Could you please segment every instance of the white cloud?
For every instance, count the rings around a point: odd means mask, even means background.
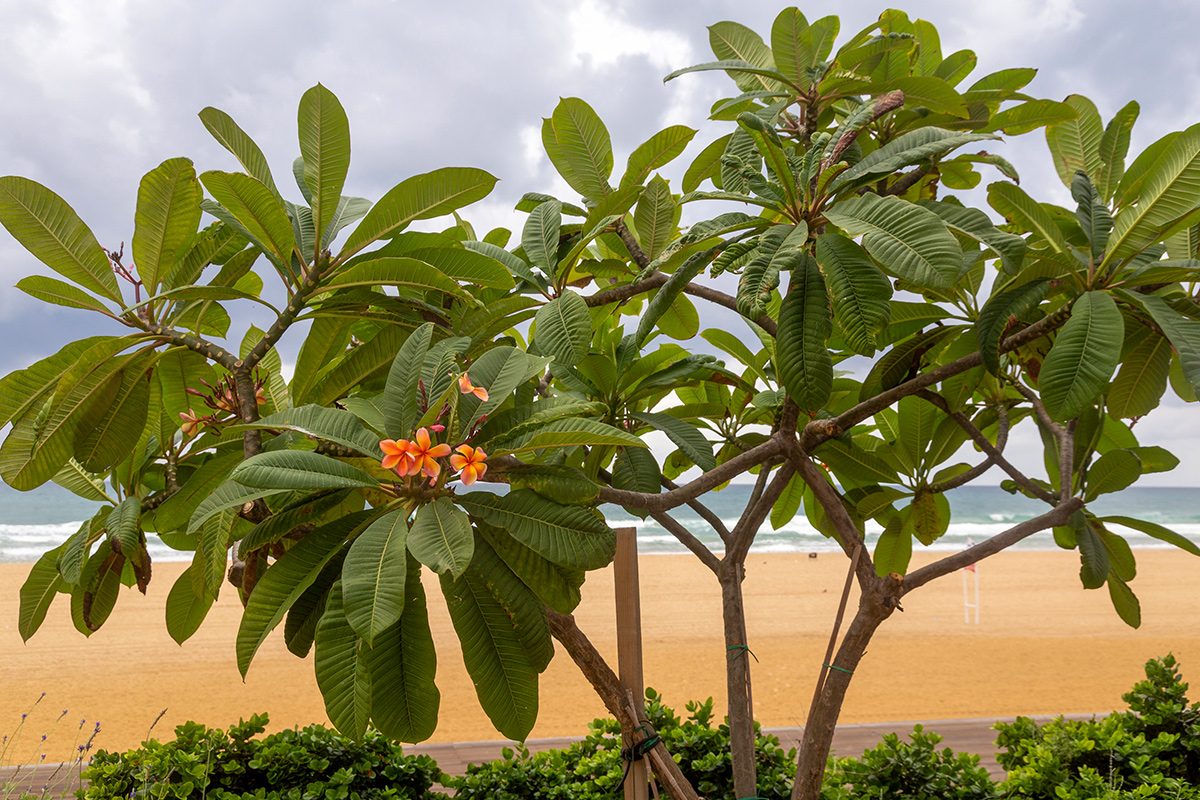
[[[571,48],[578,63],[602,69],[613,66],[622,58],[632,56],[644,56],[655,66],[669,71],[678,65],[690,63],[692,48],[686,39],[675,32],[642,28],[628,21],[623,11],[599,0],[585,0],[567,16],[571,39]]]

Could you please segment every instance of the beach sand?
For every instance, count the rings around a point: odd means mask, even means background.
[[[854,679],[840,720],[844,723],[1114,711],[1123,707],[1120,695],[1142,676],[1144,661],[1173,651],[1187,675],[1200,675],[1200,590],[1195,579],[1200,562],[1176,550],[1144,550],[1137,553],[1139,576],[1130,584],[1142,602],[1143,623],[1139,631],[1126,627],[1113,612],[1106,590],[1083,591],[1078,580],[1078,555],[1067,552],[1005,552],[979,565],[981,603],[979,625],[964,623],[962,577],[956,573],[917,590],[878,632]],[[68,757],[80,719],[102,725],[94,746],[112,750],[135,747],[165,708],[151,735],[164,740],[186,719],[222,728],[253,713],[268,712],[273,730],[327,720],[309,659],[298,659],[285,650],[280,629],[265,642],[243,683],[235,665],[234,644],[241,608],[228,585],[198,633],[181,647],[168,637],[162,617],[165,597],[185,563],[157,563],[147,597],[125,588],[107,625],[86,640],[71,626],[67,597],[59,596],[38,633],[26,644],[17,633],[18,591],[30,567],[0,563],[0,734],[10,733],[42,692],[46,694],[4,762],[19,763],[40,752],[38,740],[64,708],[69,711],[47,741],[51,760]],[[748,561],[745,588],[757,719],[767,727],[802,725],[826,645],[848,562],[838,554],[754,554]],[[725,650],[721,634],[719,592],[715,578],[691,555],[651,555],[640,558],[646,682],[680,712],[687,700],[714,697],[723,705]],[[432,741],[499,740],[476,700],[435,580],[428,580],[432,626],[439,649],[437,681],[442,694],[440,722]],[[541,680],[541,712],[531,738],[584,735],[587,722],[606,711],[568,657],[560,651]],[[615,668],[614,591],[611,568],[590,575],[575,619]],[[916,554],[914,568],[939,554]]]

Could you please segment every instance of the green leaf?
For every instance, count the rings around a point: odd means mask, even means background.
[[[515,285],[513,277],[503,263],[494,257],[483,252],[472,249],[452,247],[440,247],[436,248],[419,248],[408,251],[405,255],[428,263],[458,282],[472,284],[485,288],[512,289]]]
[[[569,614],[576,608],[581,600],[580,588],[584,580],[585,573],[580,570],[567,569],[552,563],[504,532],[486,524],[482,524],[477,528],[481,537],[516,576],[545,604],[559,613]]]
[[[135,228],[132,240],[132,255],[139,276],[148,294],[155,294],[162,279],[175,266],[177,254],[195,233],[200,222],[202,193],[192,162],[185,158],[174,158],[163,162],[159,167],[144,176],[139,186],[135,216]]]
[[[470,514],[508,532],[514,538],[554,564],[571,569],[597,569],[609,564],[615,551],[615,535],[605,523],[588,509],[555,503],[530,490],[518,490],[501,497],[478,491],[459,495],[455,501]]]
[[[1113,219],[1085,172],[1078,171],[1072,184],[1072,194],[1078,205],[1076,218],[1090,245],[1091,257],[1093,261],[1099,261],[1106,247],[1113,224]]]
[[[199,595],[194,591],[192,572],[196,565],[190,565],[176,580],[167,596],[165,609],[167,630],[172,639],[181,645],[195,633],[207,615],[214,601],[212,597],[206,593]]]
[[[1043,300],[1051,287],[1048,279],[1035,279],[1019,286],[996,294],[989,298],[980,312],[976,330],[979,351],[985,368],[994,375],[999,373],[1000,366],[1000,347],[1004,333],[1011,317],[1020,318],[1034,309]]]
[[[554,357],[556,364],[567,367],[577,364],[587,352],[592,336],[592,324],[587,305],[581,296],[570,290],[566,290],[558,297],[545,304],[535,315],[534,342],[542,354]]]
[[[354,541],[349,549],[342,570],[342,599],[346,618],[350,626],[369,648],[374,645],[376,638],[399,621],[403,611],[406,592],[405,581],[407,570],[406,539],[408,535],[407,512],[397,509],[374,520]]]
[[[1108,587],[1111,601],[1117,613],[1126,624],[1135,629],[1140,627],[1141,619],[1141,613],[1140,604],[1136,597],[1125,581],[1111,572],[1107,578]]]
[[[1107,394],[1106,400],[1108,412],[1114,417],[1131,419],[1143,416],[1157,407],[1167,387],[1171,358],[1171,345],[1165,337],[1152,332],[1140,341],[1125,358]]]
[[[1133,295],[1150,315],[1178,353],[1184,376],[1194,391],[1200,391],[1200,322],[1183,317],[1175,311],[1160,297],[1153,295]]]
[[[349,624],[343,609],[341,581],[335,583],[328,598],[325,611],[316,627],[314,668],[318,686],[325,701],[326,710],[330,720],[341,733],[360,740],[369,724],[372,688],[366,661],[367,649]]]
[[[104,481],[99,477],[88,472],[73,457],[50,479],[56,484],[85,499],[97,502],[114,502],[107,493]]]
[[[386,431],[392,439],[405,438],[412,434],[419,411],[417,400],[417,389],[421,371],[432,337],[433,323],[425,323],[410,335],[396,354],[389,371],[383,402]]]
[[[1029,132],[1040,128],[1076,119],[1078,112],[1068,104],[1047,100],[1039,100],[1035,99],[1024,102],[993,115],[990,119],[986,129],[990,131],[1000,131],[1013,136]]]
[[[458,297],[467,297],[456,281],[425,262],[409,257],[384,257],[360,263],[336,274],[317,291],[325,292],[337,289],[358,286],[372,287],[381,285],[402,287],[422,291],[432,290],[439,291]]]
[[[924,545],[929,546],[947,532],[950,521],[950,507],[945,495],[940,493],[918,492],[913,498],[911,506],[911,523],[915,537]]]
[[[377,729],[386,736],[403,742],[420,742],[430,737],[436,727],[441,696],[434,682],[437,658],[428,620],[426,597],[422,585],[420,563],[409,556],[405,581],[404,609],[399,623],[380,634],[365,657],[372,687],[371,710],[372,721]]]
[[[1103,494],[1118,492],[1133,484],[1142,474],[1141,463],[1137,455],[1129,450],[1120,449],[1110,451],[1101,456],[1088,468],[1086,484],[1085,500],[1089,502]]]
[[[482,199],[490,193],[497,179],[486,172],[472,168],[443,168],[409,178],[391,189],[374,205],[350,236],[338,257],[339,262],[344,261],[374,241],[397,234],[413,221],[439,217]]]
[[[1159,240],[1169,225],[1195,209],[1200,203],[1200,125],[1195,125],[1183,132],[1147,170],[1136,206],[1126,206],[1117,214],[1109,243],[1109,249],[1104,264],[1135,255]]]
[[[84,421],[77,430],[73,457],[89,472],[99,473],[124,460],[136,444],[146,424],[150,405],[152,375],[146,371],[155,363],[157,353],[130,362],[122,371],[120,383],[116,393],[98,420],[91,427]]]
[[[480,703],[496,728],[504,736],[521,742],[527,737],[536,719],[538,706],[537,685],[538,672],[531,664],[513,618],[488,587],[484,578],[469,571],[455,581],[447,573],[440,576],[441,586],[454,627],[462,646],[464,663],[474,683]]]
[[[1075,530],[1081,561],[1080,579],[1085,589],[1096,589],[1103,585],[1108,576],[1110,568],[1108,554],[1100,537],[1089,523]]]
[[[904,575],[911,560],[913,533],[907,512],[901,512],[892,517],[879,537],[873,554],[873,558],[876,574],[883,578],[892,573]]]
[[[1128,448],[1139,457],[1141,464],[1141,471],[1142,475],[1170,471],[1179,466],[1180,460],[1169,451],[1162,447],[1156,446],[1141,446]]]
[[[141,511],[140,501],[135,495],[125,498],[109,515],[106,522],[106,531],[113,551],[126,557],[135,563],[139,561],[139,551],[142,535],[139,524]]]
[[[229,173],[210,171],[201,175],[200,179],[213,197],[246,231],[268,253],[281,264],[289,264],[296,245],[295,235],[291,223],[281,202],[268,188],[252,177],[239,173]]]
[[[684,175],[681,186],[685,193],[695,191],[704,180],[712,180],[716,186],[720,187],[721,170],[722,164],[721,159],[727,148],[732,136],[731,134],[719,138],[705,148],[691,163]]]
[[[53,550],[42,555],[34,565],[19,592],[20,600],[18,619],[18,631],[23,641],[27,642],[39,628],[44,620],[49,607],[59,592],[66,590],[68,585],[60,575],[56,565],[58,550]]]
[[[855,242],[836,234],[821,234],[816,241],[816,258],[827,279],[833,310],[846,343],[857,353],[871,356],[875,351],[875,336],[886,327],[890,318],[890,306],[888,302],[892,295],[892,284]]]
[[[690,303],[682,294],[690,282],[706,268],[711,257],[708,250],[691,256],[671,274],[663,285],[652,296],[639,322],[634,342],[638,349],[648,340],[655,328],[676,339],[692,338],[698,330],[699,319]],[[691,308],[691,314],[686,313]]]
[[[594,419],[578,417],[563,419],[555,419],[545,424],[538,422],[527,428],[523,427],[495,437],[489,443],[489,457],[493,458],[513,453],[542,449],[580,446],[626,445],[645,446],[638,437]]]
[[[583,197],[592,200],[599,200],[611,191],[608,185],[614,162],[609,134],[602,121],[587,103],[577,98],[562,98],[551,116],[543,121],[542,134],[543,145],[553,165],[566,182]]]
[[[802,411],[813,414],[827,403],[832,392],[833,364],[827,345],[832,329],[830,306],[824,279],[815,259],[803,255],[791,273],[791,284],[780,309],[777,337],[776,369],[779,382]]]
[[[246,172],[268,188],[277,197],[281,196],[272,178],[267,160],[258,146],[236,123],[228,114],[213,107],[206,107],[198,115],[206,128],[222,146],[235,156]]]
[[[422,563],[439,574],[447,573],[456,578],[462,575],[470,562],[474,551],[474,539],[469,519],[449,498],[442,497],[431,503],[425,504],[418,511],[407,540],[408,550]]]
[[[1113,197],[1123,177],[1125,166],[1124,162],[1130,144],[1131,130],[1140,112],[1140,107],[1136,101],[1131,101],[1113,117],[1105,128],[1099,147],[1101,167],[1100,174],[1095,180],[1102,199],[1106,202]]]
[[[280,493],[287,490],[280,488],[269,489],[246,486],[230,479],[220,486],[200,502],[188,521],[187,533],[191,534],[197,531],[210,519],[235,505],[241,505],[250,501]]]
[[[738,337],[728,331],[717,328],[712,328],[701,332],[700,336],[713,345],[753,370],[755,375],[764,382],[768,381],[767,375],[763,370],[760,361]]]
[[[59,196],[40,184],[21,177],[0,177],[0,222],[18,242],[37,258],[57,273],[82,287],[123,305],[123,301],[109,260],[93,234],[68,204]]]
[[[1136,530],[1161,541],[1171,544],[1196,556],[1200,556],[1200,547],[1186,537],[1156,523],[1118,515],[1101,518],[1100,522],[1115,524]]]
[[[254,423],[244,423],[228,428],[228,432],[236,433],[254,429],[265,430],[288,430],[335,443],[362,453],[369,458],[382,459],[383,455],[376,435],[364,427],[358,417],[347,411],[314,405],[305,405],[278,412],[262,418]]]
[[[557,253],[559,245],[562,204],[555,199],[537,205],[529,214],[522,232],[522,246],[528,259],[553,280],[557,273]]]
[[[1017,186],[1010,184],[997,182],[988,186],[988,203],[999,213],[1022,229],[1034,232],[1046,240],[1057,253],[1068,255],[1072,251],[1049,213]]]
[[[17,282],[16,287],[33,297],[48,303],[65,307],[96,311],[105,314],[111,315],[109,309],[99,300],[72,285],[50,277],[33,275],[23,278]]]
[[[625,172],[620,182],[620,188],[641,185],[650,174],[668,163],[682,153],[697,131],[682,125],[675,125],[663,129],[634,149],[629,157]]]
[[[326,231],[338,207],[350,162],[350,140],[349,125],[344,109],[334,94],[319,83],[304,93],[301,99],[298,114],[299,145],[304,165],[303,178],[312,196],[311,207],[315,230]],[[318,243],[311,257],[315,263],[322,245]]]
[[[1053,346],[1043,362],[1039,382],[1046,411],[1055,421],[1064,421],[1075,417],[1103,391],[1119,362],[1124,330],[1123,318],[1111,296],[1102,292],[1087,292],[1075,301],[1071,317],[1058,333]]]
[[[653,260],[663,253],[675,232],[679,207],[674,198],[666,181],[657,175],[646,186],[645,191],[638,200],[634,217],[634,223],[642,250],[649,259]]]
[[[712,454],[712,445],[698,428],[687,422],[667,414],[643,412],[630,414],[631,417],[663,433],[694,463],[704,472],[715,468],[716,461]]]
[[[239,626],[236,648],[239,671],[244,678],[251,661],[269,632],[276,627],[290,607],[317,577],[325,566],[341,548],[345,540],[378,512],[371,510],[348,515],[315,529],[294,545],[261,576],[249,598]]]
[[[863,235],[863,246],[888,272],[918,287],[947,288],[952,285],[962,265],[962,251],[957,241],[936,214],[895,197],[867,195],[838,203],[825,212],[825,217],[852,237]]]
[[[284,450],[257,454],[238,465],[230,475],[230,479],[246,487],[262,489],[315,491],[325,489],[348,488],[375,488],[379,484],[366,473],[337,459],[310,451]]]
[[[836,439],[830,439],[815,450],[814,456],[829,467],[842,479],[852,477],[859,481],[868,481],[884,483],[900,483],[897,474],[887,462],[856,444]]]
[[[943,155],[965,144],[977,141],[997,138],[993,135],[959,132],[933,127],[924,127],[901,135],[870,153],[832,180],[829,185],[830,192],[865,181],[877,180],[881,176],[890,176],[905,167],[926,161],[932,157]]]
[[[1045,134],[1057,173],[1065,186],[1071,188],[1076,172],[1083,171],[1095,182],[1099,181],[1102,171],[1100,147],[1104,132],[1101,118],[1093,102],[1084,96],[1072,94],[1063,101],[1077,112],[1078,117],[1047,126]]]
[[[288,610],[284,628],[284,641],[289,651],[301,658],[306,658],[311,650],[314,643],[316,628],[326,608],[334,584],[340,580],[342,566],[347,548],[341,548]]]

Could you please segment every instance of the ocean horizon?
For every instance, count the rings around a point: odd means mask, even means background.
[[[0,562],[30,563],[71,536],[100,506],[52,484],[31,492],[18,492],[0,483]],[[957,489],[947,494],[953,516],[947,533],[927,549],[937,551],[954,551],[979,542],[1045,510],[1045,504],[994,487],[978,486]],[[1200,545],[1200,489],[1193,487],[1131,487],[1118,494],[1105,496],[1088,505],[1099,515],[1122,515],[1146,520],[1169,528]],[[752,552],[836,552],[838,546],[811,526],[802,511],[776,531],[767,520],[757,535]],[[689,552],[668,532],[652,520],[642,520],[608,504],[600,507],[611,527],[634,526],[638,531],[639,552],[644,554]],[[733,526],[750,496],[750,484],[732,484],[723,490],[706,495],[702,500],[729,527]],[[689,508],[683,507],[672,512],[676,519],[705,544],[719,552],[721,541],[713,529]],[[190,561],[189,552],[172,550],[150,534],[147,547],[154,561]],[[1161,549],[1172,547],[1147,535],[1114,526],[1113,530],[1127,537],[1131,547]],[[1049,530],[1029,537],[1012,548],[1018,550],[1057,550]],[[873,546],[882,528],[870,522],[867,528],[867,544]],[[915,551],[924,547],[914,542]]]

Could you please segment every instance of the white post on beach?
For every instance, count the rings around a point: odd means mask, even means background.
[[[977,564],[972,564],[962,569],[964,609],[964,622],[968,624],[971,622],[970,615],[970,609],[974,608],[974,624],[979,625],[979,581],[978,568]],[[968,601],[968,580],[967,575],[968,571],[972,573],[974,577],[974,603]]]
[[[644,696],[639,582],[637,554],[636,527],[616,528],[616,553],[614,559],[614,575],[616,610],[616,622],[619,678],[622,685],[632,693],[635,706],[641,714],[644,709]],[[649,800],[649,776],[646,759],[633,761],[623,788],[625,800]],[[632,742],[624,741],[624,747],[632,747]]]

